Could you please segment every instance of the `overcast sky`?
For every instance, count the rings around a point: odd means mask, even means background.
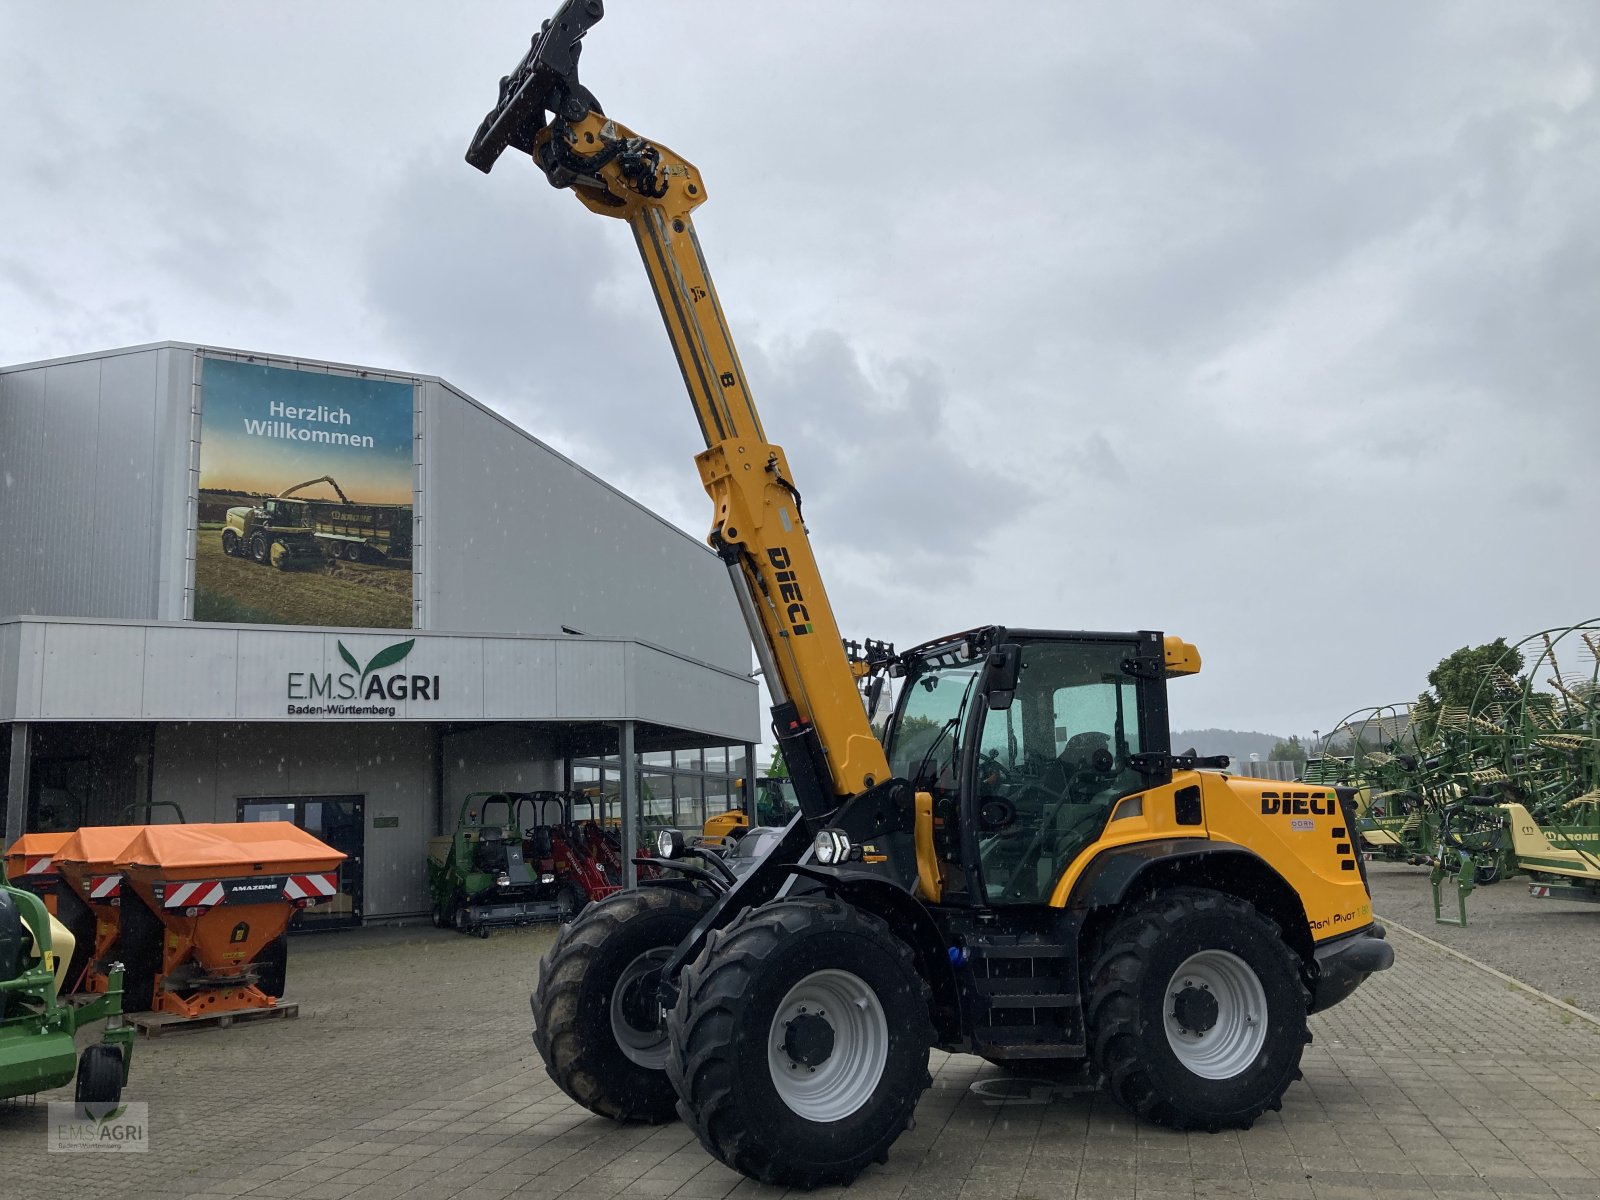
[[[907,644],[976,624],[1165,629],[1199,644],[1205,671],[1173,686],[1174,724],[1286,732],[1328,728],[1351,708],[1412,698],[1449,650],[1600,614],[1600,563],[1589,528],[1600,427],[1600,6],[1578,3],[1137,4],[611,0],[585,51],[583,77],[612,115],[698,163],[711,198],[695,220],[771,437],[787,449],[843,629]],[[626,226],[590,215],[513,152],[486,178],[461,160],[471,134],[553,0],[524,3],[0,3],[0,362],[12,363],[167,338],[441,375],[699,537],[710,515],[692,463],[699,436]]]

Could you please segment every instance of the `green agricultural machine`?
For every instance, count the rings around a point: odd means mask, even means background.
[[[1521,640],[1485,669],[1468,706],[1411,707],[1402,733],[1390,740],[1353,738],[1354,752],[1307,763],[1307,779],[1338,776],[1331,781],[1361,788],[1366,798],[1357,826],[1367,855],[1430,867],[1436,921],[1465,925],[1467,898],[1474,889],[1513,876],[1527,876],[1534,896],[1600,902],[1600,619],[1573,626],[1541,631]],[[1443,890],[1453,883],[1456,895],[1454,916],[1444,915]],[[1340,728],[1363,728],[1357,717],[1388,711],[1373,708],[1346,720]]]
[[[42,900],[28,891],[7,886],[0,888],[0,1098],[30,1095],[76,1081],[75,1100],[82,1104],[114,1103],[119,1100],[131,1063],[133,1030],[122,1022],[122,967],[117,963],[109,970],[107,991],[77,1007],[61,1003],[59,994],[74,946],[71,934],[51,917]],[[75,1033],[101,1019],[107,1022],[100,1041],[76,1053]]]

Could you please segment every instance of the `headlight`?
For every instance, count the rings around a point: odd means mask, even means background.
[[[510,886],[510,880],[509,875],[503,871],[497,874],[496,879],[496,885],[501,888],[505,888]]]
[[[656,840],[656,849],[660,857],[669,859],[683,856],[687,845],[680,830],[670,828],[659,831]]]
[[[832,829],[824,829],[817,834],[813,846],[815,858],[821,865],[832,865],[845,861],[850,849],[850,843],[848,837],[840,831]]]
[[[540,884],[548,884],[556,882],[556,875],[553,873],[542,873],[540,877]]]

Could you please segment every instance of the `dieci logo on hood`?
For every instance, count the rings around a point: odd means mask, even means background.
[[[340,656],[350,668],[350,672],[338,673],[289,672],[287,683],[287,695],[290,700],[330,699],[335,700],[371,699],[402,700],[436,700],[440,698],[440,681],[437,675],[395,673],[385,676],[378,674],[382,669],[402,662],[415,646],[415,638],[386,647],[378,652],[363,666],[341,640],[336,643]]]

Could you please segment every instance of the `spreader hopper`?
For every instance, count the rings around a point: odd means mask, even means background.
[[[283,991],[287,952],[286,929],[295,910],[337,891],[337,872],[345,855],[287,822],[147,826],[139,830],[122,854],[123,888],[121,956],[127,965],[127,1008],[190,1017],[275,1006]]]

